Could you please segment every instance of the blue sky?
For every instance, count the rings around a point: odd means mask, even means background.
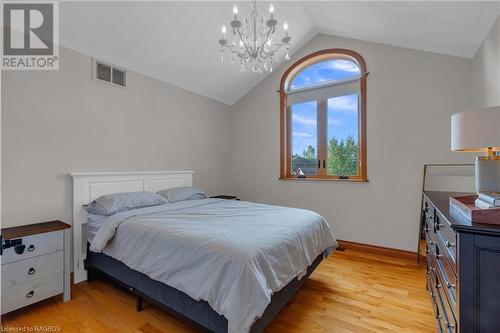
[[[357,141],[358,133],[358,93],[347,95],[328,99],[328,124],[327,128],[328,134],[328,139],[335,137],[339,139],[352,135]],[[292,146],[293,154],[297,154],[302,155],[303,150],[310,145],[317,149],[317,130],[316,107],[316,101],[312,101],[293,105],[291,109],[292,115]],[[320,62],[312,65],[306,68],[295,77],[291,84],[291,89],[306,85],[325,81],[334,80],[350,77],[359,73],[359,67],[350,61],[337,59]]]

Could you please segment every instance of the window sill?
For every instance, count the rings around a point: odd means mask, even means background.
[[[323,181],[350,182],[354,182],[365,183],[370,181],[367,179],[349,179],[329,178],[307,178],[288,177],[284,178],[280,178],[277,180],[286,181]]]

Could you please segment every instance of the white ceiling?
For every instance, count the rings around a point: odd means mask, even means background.
[[[240,73],[238,64],[221,63],[217,45],[221,24],[230,22],[233,2],[139,2],[107,2],[81,1],[81,2],[60,2],[60,43],[75,50],[158,79],[228,104],[233,104],[243,96],[264,78],[266,74]],[[469,58],[473,57],[499,14],[500,7],[498,2],[339,2],[298,1],[292,2],[276,1],[275,6],[278,20],[287,19],[295,50],[319,32],[363,40]],[[248,10],[249,2],[239,2],[240,13],[245,14]],[[265,9],[270,2],[259,2]]]

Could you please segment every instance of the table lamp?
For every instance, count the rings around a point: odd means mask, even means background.
[[[451,120],[451,150],[462,152],[486,152],[487,156],[477,156],[475,163],[475,180],[477,192],[500,192],[500,107],[492,107],[463,112],[452,115]]]

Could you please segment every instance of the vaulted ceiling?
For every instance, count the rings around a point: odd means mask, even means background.
[[[238,64],[221,63],[217,45],[221,24],[230,22],[233,2],[152,1],[117,2],[72,1],[60,3],[60,44],[72,49],[135,71],[228,104],[233,104],[243,96],[264,78],[267,74],[240,73]],[[500,12],[499,2],[451,1],[380,2],[374,1],[360,2],[276,1],[276,19],[289,21],[294,51],[318,33],[322,33],[468,58],[474,56]],[[249,2],[237,2],[241,15],[248,13]],[[266,9],[270,2],[259,2]]]

